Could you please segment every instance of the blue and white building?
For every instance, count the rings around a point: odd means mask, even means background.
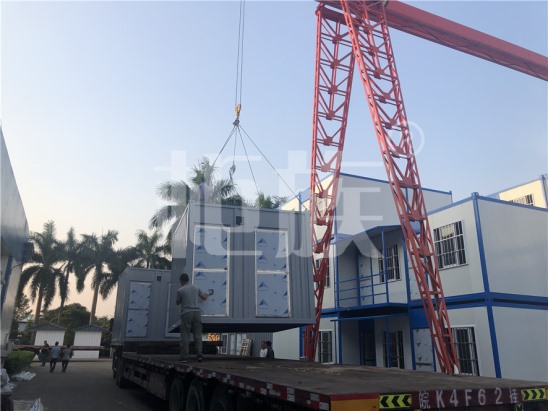
[[[544,381],[548,381],[548,235],[547,184],[545,175],[534,181],[485,197],[475,193],[468,198],[453,203],[451,192],[423,189],[436,250],[445,297],[462,373],[475,375]],[[319,361],[425,370],[438,370],[427,324],[390,191],[388,182],[341,173],[329,267],[329,282],[325,291],[318,352]],[[302,344],[299,352],[284,341],[299,338],[297,329],[274,335],[274,343],[280,358],[280,346],[287,346],[286,358],[295,358],[302,354]],[[299,204],[294,199],[284,207],[294,208]]]

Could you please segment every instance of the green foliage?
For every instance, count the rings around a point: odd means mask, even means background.
[[[5,362],[5,368],[8,375],[12,375],[22,371],[29,367],[33,359],[36,354],[34,352],[26,351],[21,351],[12,351],[9,353]]]
[[[54,323],[59,319],[59,321],[58,325],[67,328],[65,335],[63,344],[74,344],[74,329],[84,326],[89,324],[90,313],[85,307],[78,303],[74,303],[65,306],[62,310],[61,314],[59,318],[59,312],[60,308],[44,312],[44,319],[49,322]]]
[[[97,318],[95,322],[95,326],[96,325],[103,328],[108,332],[103,333],[101,337],[101,341],[100,345],[106,348],[99,352],[100,357],[109,357],[110,355],[111,333],[108,331],[110,327],[110,319],[105,316]]]

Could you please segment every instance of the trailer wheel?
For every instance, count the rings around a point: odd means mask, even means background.
[[[232,397],[226,386],[219,384],[215,389],[212,396],[209,408],[209,411],[234,411],[233,401]]]
[[[191,383],[188,392],[187,391],[186,406],[185,411],[205,411],[203,389],[202,382],[198,378],[194,378]]]
[[[128,384],[128,380],[127,379],[123,377],[124,369],[124,362],[123,358],[119,357],[116,370],[116,385],[120,388],[122,389],[127,388]]]
[[[185,409],[184,404],[184,383],[182,379],[176,378],[171,385],[169,396],[169,411],[182,411]]]

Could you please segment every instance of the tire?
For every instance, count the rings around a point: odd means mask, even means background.
[[[184,383],[182,379],[178,378],[173,381],[171,385],[169,395],[169,411],[185,411],[184,403],[185,405],[184,388]]]
[[[235,409],[234,405],[233,398],[225,385],[219,384],[215,389],[212,396],[209,408],[209,411],[234,411]]]
[[[11,396],[4,396],[2,397],[1,406],[1,411],[14,411],[14,402]]]
[[[186,397],[186,406],[185,411],[205,411],[203,389],[202,383],[199,378],[194,378],[191,383]]]
[[[117,363],[116,374],[116,384],[119,388],[123,389],[128,387],[129,383],[127,379],[123,377],[124,367],[124,362],[123,358],[119,358]]]

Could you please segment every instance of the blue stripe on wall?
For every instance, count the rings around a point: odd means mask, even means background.
[[[473,193],[472,196],[475,221],[478,244],[484,289],[487,297],[485,302],[487,311],[490,334],[495,372],[496,378],[501,378],[501,372],[500,361],[494,317],[492,300],[490,295],[490,291],[487,267],[484,247],[481,223],[478,199],[478,193]]]

